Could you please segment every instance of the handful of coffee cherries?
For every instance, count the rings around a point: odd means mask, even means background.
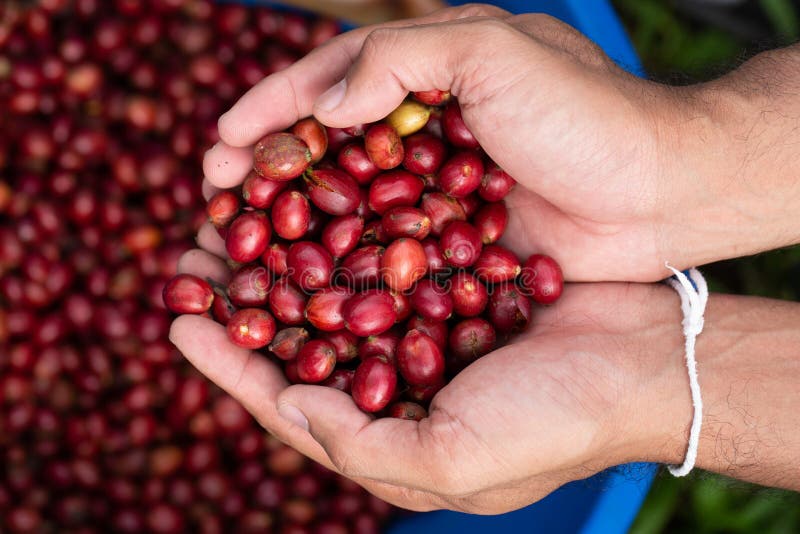
[[[206,314],[225,326],[233,344],[259,351],[282,366],[289,382],[330,386],[349,393],[362,411],[416,420],[426,417],[426,406],[448,380],[478,358],[490,352],[529,325],[533,304],[552,304],[562,295],[563,277],[559,265],[549,256],[534,253],[524,263],[510,250],[498,244],[509,221],[504,199],[516,182],[484,153],[464,122],[458,102],[445,91],[435,90],[415,93],[382,121],[341,129],[325,127],[313,118],[303,119],[284,132],[271,133],[255,144],[253,169],[240,188],[218,192],[208,202],[207,215],[224,239],[233,273],[227,285],[183,273],[173,278],[164,289],[164,303],[175,313]]]

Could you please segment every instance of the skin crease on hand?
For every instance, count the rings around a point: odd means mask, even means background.
[[[378,120],[399,104],[409,91],[449,87],[463,105],[465,119],[488,153],[520,182],[508,200],[512,218],[505,243],[522,257],[536,251],[554,255],[571,281],[623,280],[648,281],[665,278],[664,259],[682,267],[787,243],[786,221],[776,212],[765,218],[752,208],[751,190],[717,178],[740,166],[741,130],[749,125],[745,112],[753,98],[731,91],[725,81],[677,90],[628,76],[575,30],[542,15],[512,16],[494,7],[469,6],[440,12],[426,18],[356,30],[331,41],[291,67],[260,82],[219,120],[221,142],[204,158],[205,194],[241,183],[252,164],[252,145],[264,134],[285,128],[311,113],[331,127]],[[376,420],[358,410],[347,395],[327,387],[288,385],[280,370],[265,358],[230,344],[223,327],[201,317],[183,316],[174,322],[170,337],[198,369],[240,400],[266,429],[310,457],[350,477],[389,502],[414,510],[447,508],[479,513],[501,513],[536,501],[570,480],[584,478],[608,466],[634,460],[681,463],[692,413],[684,361],[678,296],[668,287],[631,284],[569,284],[557,305],[536,310],[530,330],[466,369],[436,396],[424,421]],[[787,325],[800,316],[796,305],[777,305],[764,300],[712,295],[698,350],[700,381],[709,411],[700,446],[699,466],[765,484],[800,489],[800,479],[791,460],[800,452],[800,432],[789,416],[798,402],[797,334]],[[229,277],[219,236],[207,227],[197,237],[200,248],[181,259],[180,271],[222,279]],[[751,418],[742,418],[729,400],[731,384],[742,383]],[[759,210],[770,204],[779,191],[759,195]],[[737,433],[764,439],[750,441],[745,455]],[[787,197],[780,206],[795,214]],[[701,105],[714,100],[713,113]],[[742,216],[752,224],[736,226]]]

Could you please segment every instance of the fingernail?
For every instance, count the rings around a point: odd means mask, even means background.
[[[346,79],[343,79],[324,93],[319,97],[316,104],[318,108],[324,111],[332,111],[340,105],[344,97],[346,91],[347,85]]]
[[[308,431],[309,427],[308,421],[302,412],[297,408],[291,405],[280,405],[278,408],[278,413],[280,416],[294,425]]]

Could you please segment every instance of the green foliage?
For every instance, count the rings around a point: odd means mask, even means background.
[[[668,3],[658,0],[616,0],[615,3],[623,17],[633,41],[642,58],[648,72],[657,77],[679,73],[686,76],[695,77],[704,73],[712,66],[715,71],[722,65],[726,65],[736,58],[743,46],[732,37],[721,31],[711,28],[695,28],[680,17]]]
[[[704,534],[730,533],[757,534],[800,533],[800,495],[731,481],[723,477],[701,473],[682,479],[673,478],[665,472],[656,481],[632,529],[631,534],[651,534],[681,532]],[[656,79],[673,78],[676,73],[694,79],[707,78],[734,64],[752,43],[741,42],[719,30],[699,25],[682,17],[668,2],[661,0],[614,0],[647,69]],[[800,247],[792,247],[751,257],[723,262],[703,268],[712,290],[800,301]],[[800,17],[791,0],[760,0],[760,6],[771,25],[777,40],[788,42],[800,38]]]
[[[679,479],[666,475],[656,481],[629,534],[656,534],[666,532],[691,532],[695,534],[783,534],[796,533],[800,528],[800,494],[765,489],[706,474],[699,474],[686,479]]]
[[[800,35],[800,22],[798,18],[798,14],[790,0],[760,0],[760,4],[762,9],[770,21],[777,35],[781,36],[784,41],[795,41]]]

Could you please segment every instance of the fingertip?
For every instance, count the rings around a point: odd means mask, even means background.
[[[205,178],[215,187],[225,189],[234,187],[242,183],[252,167],[253,159],[252,147],[235,147],[221,141],[216,144],[204,154],[202,166]]]
[[[219,258],[227,258],[227,251],[225,245],[225,240],[222,238],[217,230],[211,223],[207,222],[200,227],[196,240],[199,247]]]
[[[171,324],[169,336],[170,341],[197,367],[195,359],[220,346],[233,345],[228,342],[225,328],[211,319],[197,315],[187,315],[179,315]]]
[[[235,134],[235,130],[232,128],[230,110],[221,115],[218,119],[217,124],[217,130],[221,141],[231,146],[236,147],[240,141]]]
[[[170,341],[180,349],[179,343],[181,342],[181,334],[185,329],[184,322],[187,315],[180,315],[171,322],[170,328],[168,337]]]
[[[208,201],[212,197],[222,189],[215,186],[205,177],[202,182],[201,187],[202,193],[204,200]]]
[[[222,259],[204,250],[198,249],[191,249],[183,254],[178,260],[177,269],[179,273],[186,273],[194,275],[204,279],[209,278],[215,281],[226,285],[230,281],[231,273],[229,267]]]

